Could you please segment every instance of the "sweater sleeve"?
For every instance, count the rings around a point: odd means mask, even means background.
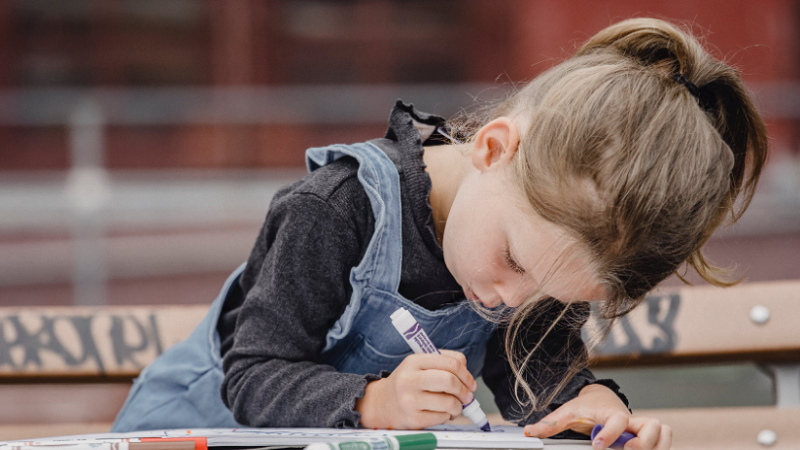
[[[360,257],[361,242],[350,224],[322,198],[308,193],[295,193],[273,203],[243,277],[252,280],[252,286],[245,286],[245,297],[237,319],[233,345],[223,358],[224,379],[221,386],[222,398],[238,422],[244,425],[258,427],[354,427],[359,425],[360,414],[354,410],[356,400],[363,396],[366,383],[380,376],[340,373],[330,366],[314,362],[324,346],[327,332],[349,302],[349,273]]]
[[[524,378],[539,401],[543,401],[552,395],[560,383],[565,382],[561,390],[547,403],[534,408],[521,388],[517,393],[523,404],[518,403],[515,393],[515,380],[505,350],[505,341],[508,328],[501,325],[489,341],[483,373],[484,380],[495,396],[495,401],[504,419],[517,423],[521,426],[537,422],[565,403],[575,398],[583,387],[592,384],[601,384],[613,390],[627,406],[629,401],[619,390],[619,386],[611,380],[597,380],[589,369],[583,368],[568,379],[572,366],[584,366],[588,356],[581,334],[581,328],[589,318],[589,305],[585,303],[573,303],[564,311],[565,305],[553,298],[541,301],[519,329],[528,331],[516,338],[522,357],[539,344],[527,365]],[[585,435],[569,430],[552,437],[556,438],[589,439]]]

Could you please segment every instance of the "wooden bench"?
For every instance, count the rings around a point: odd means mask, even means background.
[[[626,317],[619,319],[612,331],[592,352],[592,366],[599,368],[612,367],[669,366],[691,363],[720,363],[757,362],[773,374],[776,405],[769,407],[658,409],[635,411],[638,415],[656,417],[672,426],[675,432],[674,449],[800,449],[800,281],[780,282],[750,283],[726,289],[707,286],[660,290],[647,298],[646,302]],[[604,322],[593,318],[584,330],[584,339],[588,341],[602,326]],[[770,431],[777,439],[770,447],[759,444],[759,433],[765,443]]]
[[[709,287],[683,288],[660,291],[647,299],[646,304],[619,321],[608,337],[592,353],[592,366],[597,367],[673,366],[680,364],[756,361],[774,372],[777,404],[772,407],[658,409],[635,413],[659,418],[675,430],[675,449],[747,449],[766,448],[757,443],[759,433],[769,429],[778,437],[771,449],[800,448],[800,291],[800,281],[747,284],[727,289]],[[0,409],[0,440],[17,438],[107,431],[127,394],[131,379],[163,350],[185,338],[204,316],[207,306],[21,308],[0,308],[0,402],[14,407]],[[587,339],[596,334],[601,324],[593,318],[585,329]]]
[[[206,313],[208,305],[183,306],[117,307],[0,308],[0,404],[14,406],[0,408],[0,440],[84,433],[107,432],[126,397],[133,378],[168,347],[186,338]]]

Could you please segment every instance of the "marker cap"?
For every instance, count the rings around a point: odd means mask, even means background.
[[[332,446],[331,448],[328,444],[322,443],[314,443],[307,446],[306,446],[304,450],[331,450]]]
[[[398,441],[401,450],[435,450],[437,445],[437,439],[433,433],[414,433],[416,434],[400,435],[395,436]]]
[[[402,333],[406,331],[413,326],[417,324],[417,322],[407,309],[401,307],[394,312],[390,317],[395,328],[397,328],[400,333]]]

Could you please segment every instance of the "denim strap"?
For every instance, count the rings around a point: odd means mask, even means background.
[[[369,280],[369,284],[375,288],[396,293],[400,283],[402,254],[402,216],[400,182],[396,167],[386,154],[372,143],[359,143],[349,145],[338,144],[326,147],[309,148],[306,152],[306,160],[309,171],[313,171],[344,156],[350,156],[356,159],[359,164],[357,175],[369,198],[375,220],[374,232],[363,259],[352,271],[351,278],[356,282]]]

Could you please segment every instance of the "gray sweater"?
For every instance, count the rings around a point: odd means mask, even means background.
[[[222,346],[225,376],[220,394],[238,422],[248,426],[359,427],[360,414],[354,410],[356,400],[363,396],[366,384],[389,373],[360,375],[337,372],[333,367],[315,362],[325,344],[325,335],[349,302],[352,289],[349,283],[350,269],[359,263],[371,238],[375,224],[369,200],[357,177],[357,163],[348,157],[323,167],[279,191],[274,197],[239,284],[226,301],[218,325]],[[384,151],[396,165],[401,179],[403,261],[399,293],[431,311],[464,298],[462,290],[444,265],[443,252],[437,241],[429,199],[431,183],[421,156],[425,147],[446,142],[436,131],[424,143],[413,122],[446,127],[442,117],[424,114],[398,101],[390,116],[386,138],[371,141]],[[527,378],[537,394],[545,394],[563,378],[571,362],[587,355],[578,328],[588,319],[588,305],[576,303],[545,339],[530,364]],[[513,379],[503,346],[505,329],[501,326],[490,340],[482,376],[495,395],[495,400],[505,419],[518,421],[527,413],[518,406],[513,393]],[[586,368],[574,376],[552,404],[522,420],[520,424],[533,423],[574,396],[587,384],[600,383],[612,388],[628,404],[612,380],[597,380]],[[563,309],[564,305],[554,300],[541,302],[541,313],[531,320],[528,334],[519,338],[527,346],[535,345],[556,315]]]

